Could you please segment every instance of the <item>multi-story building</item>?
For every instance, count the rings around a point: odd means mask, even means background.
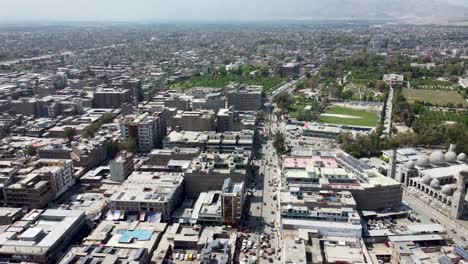
[[[163,139],[166,134],[166,123],[161,113],[156,113],[152,114],[148,113],[144,113],[139,115],[131,115],[123,117],[120,123],[121,131],[123,138],[128,139],[130,138],[135,140],[139,151],[142,152],[150,152],[154,148],[160,147]]]
[[[229,178],[234,182],[238,183],[246,181],[250,162],[250,152],[246,152],[244,153],[221,154],[209,153],[201,153],[199,158],[193,160],[190,166],[184,173],[185,187],[186,193],[191,197],[198,197],[199,194],[208,190],[219,190],[223,187],[225,180]]]
[[[124,152],[119,153],[116,158],[115,158],[109,162],[109,165],[111,180],[121,182],[125,181],[128,176],[133,172],[134,168],[133,154],[124,151]]]
[[[244,183],[233,183],[230,178],[225,180],[222,189],[221,197],[222,203],[222,218],[224,224],[237,225],[241,221],[243,209],[244,199]]]
[[[210,110],[204,110],[202,111],[179,111],[176,115],[171,118],[171,126],[173,130],[178,129],[186,131],[210,131],[215,129],[215,123],[214,112]]]
[[[163,166],[167,165],[170,160],[191,160],[196,157],[200,154],[200,148],[181,148],[175,147],[168,149],[156,149],[151,152],[147,161],[146,164],[150,165]]]
[[[39,174],[48,179],[56,198],[57,198],[64,193],[75,184],[76,179],[75,179],[73,163],[71,160],[47,159],[41,159],[36,162],[35,166],[38,167],[32,173]]]
[[[287,77],[292,77],[299,76],[300,70],[300,65],[299,63],[295,63],[292,62],[281,65],[278,69],[279,73],[280,76],[284,78]]]
[[[84,169],[84,170],[88,170],[94,167],[99,165],[106,160],[107,156],[107,139],[99,136],[93,139],[84,139],[76,140],[72,142],[72,151],[71,156],[75,167],[80,167]]]
[[[321,235],[328,236],[344,236],[361,237],[362,231],[361,220],[356,210],[356,203],[353,198],[351,193],[347,191],[339,192],[328,191],[312,192],[305,192],[295,189],[288,192],[280,192],[280,210],[283,226],[287,229],[296,229],[305,228],[318,230]]]
[[[213,151],[221,153],[232,153],[236,151],[238,152],[243,150],[248,151],[252,151],[254,142],[254,131],[250,130],[245,130],[241,131],[233,131],[222,133],[218,133],[212,132],[208,133],[208,138],[206,144],[206,150]]]
[[[9,206],[31,208],[43,208],[50,202],[57,198],[71,188],[75,183],[75,179],[72,160],[41,159],[36,162],[33,167],[29,167],[19,171],[17,174],[13,175],[5,185],[4,189],[5,203]]]
[[[93,94],[93,106],[96,108],[121,108],[123,104],[131,102],[131,92],[129,89],[111,88],[98,88]]]
[[[228,90],[226,94],[227,98],[227,103],[228,107],[232,106],[238,111],[256,111],[260,109],[262,104],[262,86],[245,86],[233,85],[227,87]]]
[[[288,184],[288,188],[296,188],[304,192],[320,190],[340,190],[345,188],[351,192],[357,204],[358,209],[363,210],[378,210],[386,208],[400,206],[402,199],[402,191],[401,184],[395,180],[381,174],[366,164],[345,153],[336,153],[328,151],[309,157],[289,157],[285,158],[283,174]],[[304,163],[309,165],[304,167]]]
[[[13,207],[30,208],[44,208],[55,196],[49,181],[40,175],[36,174],[28,174],[24,176],[17,176],[13,178],[13,182],[7,186],[3,188],[5,199],[5,203],[9,206]]]
[[[183,198],[184,180],[181,173],[167,173],[145,172],[133,172],[110,198],[110,206],[112,210],[122,210],[134,212],[154,212],[159,214],[163,220],[170,219],[171,213]]]
[[[74,210],[61,210],[50,209],[46,210],[33,210],[24,216],[17,222],[4,230],[0,235],[3,239],[0,240],[0,257],[3,261],[11,263],[19,262],[48,263],[56,263],[61,254],[62,250],[67,247],[72,239],[76,237],[85,222],[85,216],[82,211]]]
[[[220,109],[225,107],[225,100],[226,100],[224,96],[221,92],[212,92],[214,93],[209,93],[204,96],[202,97],[204,98],[196,98],[192,100],[192,109],[195,110],[200,110],[204,109],[217,111]]]
[[[142,248],[138,249],[134,248],[116,248],[111,246],[91,245],[87,246],[83,245],[75,246],[71,247],[64,257],[60,260],[59,264],[79,264],[87,261],[91,263],[105,263],[108,259],[120,261],[124,263],[131,264],[148,264],[150,259],[147,248]]]
[[[240,118],[239,113],[234,111],[230,109],[223,108],[218,111],[216,118],[216,129],[218,133],[228,131],[237,131],[241,130],[241,122]]]

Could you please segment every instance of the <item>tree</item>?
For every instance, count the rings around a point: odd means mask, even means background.
[[[120,149],[124,150],[134,153],[138,152],[137,151],[137,147],[136,140],[133,138],[129,138],[127,139],[126,139],[120,143]]]
[[[111,123],[113,121],[114,117],[111,113],[105,113],[101,116],[100,120],[102,123],[103,124]]]
[[[289,109],[292,104],[294,104],[294,97],[286,93],[282,93],[275,97],[275,103],[277,104],[278,108],[286,110]]]
[[[64,134],[65,136],[68,140],[68,142],[71,142],[74,138],[76,134],[76,129],[71,127],[68,127],[64,129]]]
[[[286,152],[285,142],[284,135],[280,132],[278,132],[274,135],[273,146],[278,154],[282,154]]]
[[[95,134],[95,130],[94,130],[92,125],[85,127],[82,131],[82,136],[86,138],[94,138]]]
[[[28,145],[25,150],[25,154],[31,156],[35,156],[37,152],[37,150],[34,146],[30,145]]]
[[[120,150],[120,145],[116,142],[112,141],[107,144],[107,149],[108,157],[111,159],[115,158],[115,157]]]

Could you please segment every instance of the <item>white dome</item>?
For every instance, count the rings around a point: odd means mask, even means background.
[[[457,158],[459,161],[465,161],[466,159],[466,154],[464,153],[460,153]]]
[[[445,157],[445,161],[451,163],[456,162],[457,158],[457,157],[456,153],[452,151],[448,151],[444,156]]]
[[[429,158],[430,163],[434,165],[441,165],[445,163],[445,157],[442,151],[438,150],[432,153]]]
[[[430,184],[431,180],[432,182],[432,177],[428,175],[426,175],[422,178],[422,182],[426,184]]]
[[[405,165],[406,168],[410,169],[414,169],[415,165],[415,162],[411,160],[409,160]]]
[[[433,188],[440,188],[440,184],[439,180],[435,179],[434,179],[430,182],[430,186]]]
[[[416,160],[416,165],[422,167],[427,167],[429,164],[429,157],[427,155],[423,154],[421,155],[419,155],[417,161]]]
[[[453,186],[449,184],[442,186],[441,191],[444,194],[450,196],[453,194]]]

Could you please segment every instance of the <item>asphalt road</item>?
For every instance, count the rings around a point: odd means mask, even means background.
[[[434,209],[431,205],[424,201],[419,198],[421,198],[419,193],[412,192],[411,189],[405,188],[403,195],[403,199],[409,203],[409,207],[419,215],[417,217],[421,219],[422,223],[432,223],[431,219],[436,220],[443,226],[447,229],[447,232],[456,244],[464,244],[463,237],[467,237],[468,233],[466,228],[458,221],[451,219]]]

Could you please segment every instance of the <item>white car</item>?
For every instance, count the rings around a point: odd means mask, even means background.
[[[175,259],[179,259],[180,253],[176,253],[175,255]]]

